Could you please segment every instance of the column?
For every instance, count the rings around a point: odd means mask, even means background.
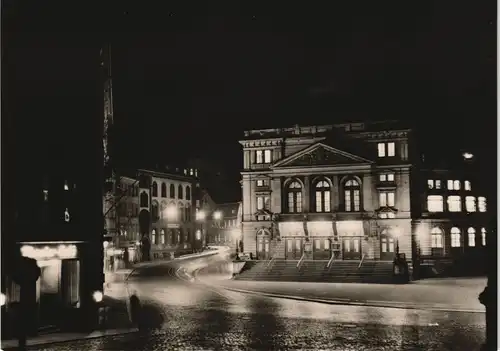
[[[304,179],[304,192],[303,207],[303,211],[304,213],[308,213],[310,209],[310,176],[305,176]]]
[[[249,169],[250,167],[250,151],[246,150],[243,152],[244,156],[244,160],[243,169]]]
[[[334,175],[332,180],[333,188],[332,187],[331,204],[331,208],[333,212],[335,212],[339,210],[340,198],[339,199],[340,194],[338,180],[339,182],[338,176]]]

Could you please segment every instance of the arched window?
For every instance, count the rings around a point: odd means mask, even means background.
[[[441,229],[437,227],[435,227],[431,229],[431,248],[443,248],[443,234]]]
[[[167,193],[166,184],[162,182],[161,187],[161,196],[162,198],[166,198],[167,197]]]
[[[170,184],[169,194],[170,198],[175,198],[175,186],[172,184]]]
[[[484,228],[481,229],[482,245],[485,246],[486,246],[486,229]]]
[[[461,245],[461,236],[460,229],[456,227],[452,227],[450,232],[451,238],[451,247],[460,247]]]
[[[476,241],[476,232],[474,228],[473,227],[469,227],[467,233],[468,231],[468,246],[471,247],[475,247]]]
[[[328,182],[323,180],[316,183],[315,188],[315,208],[316,212],[330,212],[330,198],[331,200],[330,186]]]
[[[165,243],[165,230],[163,229],[161,229],[160,234],[160,244],[164,245]]]
[[[149,200],[148,195],[147,193],[143,191],[140,196],[140,206],[143,207],[149,207]]]
[[[288,205],[288,211],[291,213],[297,213],[302,212],[302,187],[300,183],[296,181],[293,181],[288,187],[287,193]]]
[[[152,195],[153,197],[157,197],[158,195],[158,186],[156,182],[153,182],[152,185]]]
[[[360,211],[360,186],[359,182],[353,179],[345,181],[344,188],[344,194],[345,212],[349,212],[353,211],[356,212]]]
[[[186,197],[185,195],[186,200],[191,200],[191,191],[190,186],[187,186],[186,189],[186,195],[185,193]]]
[[[153,200],[151,208],[152,215],[152,219],[153,221],[157,221],[159,218],[159,207],[157,202]]]
[[[182,185],[179,185],[178,188],[178,199],[183,199],[183,189]]]

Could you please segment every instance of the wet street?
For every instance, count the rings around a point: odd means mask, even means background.
[[[199,284],[182,281],[175,277],[175,267],[169,266],[141,267],[131,276],[128,289],[138,295],[142,303],[147,330],[140,333],[34,347],[29,349],[42,351],[107,350],[159,351],[170,350],[367,350],[373,351],[378,350],[478,350],[484,339],[485,321],[484,313],[439,312],[358,306],[338,306],[250,295],[211,288]]]

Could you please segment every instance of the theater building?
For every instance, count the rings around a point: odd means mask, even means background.
[[[243,198],[242,207],[242,226],[244,249],[259,259],[277,258],[291,260],[305,259],[310,260],[373,260],[392,261],[397,251],[404,254],[409,262],[420,254],[434,256],[451,254],[451,239],[442,239],[448,249],[433,251],[434,228],[424,214],[428,212],[426,192],[435,190],[427,187],[432,177],[422,174],[423,167],[412,130],[395,121],[386,121],[373,123],[351,123],[334,125],[310,126],[245,131],[245,137],[239,142],[243,147],[244,168],[241,173]],[[456,196],[465,191],[466,179],[462,177],[460,190],[445,190],[448,182],[447,175],[440,178],[447,195]],[[441,226],[443,238],[449,238],[451,228]],[[482,227],[476,224],[475,232],[480,241]],[[460,228],[462,238],[469,225],[463,224]],[[469,200],[468,205],[463,201],[460,208],[464,210],[473,203]],[[443,207],[442,214],[448,218],[451,212]],[[447,198],[454,207],[454,198]],[[431,218],[439,222],[439,216]],[[477,197],[476,204],[483,200]],[[431,196],[431,209],[434,204]]]

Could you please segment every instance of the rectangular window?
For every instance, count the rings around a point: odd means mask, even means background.
[[[427,197],[427,208],[429,212],[443,212],[444,210],[443,198],[442,196],[434,195],[430,195],[428,196]]]
[[[386,156],[385,147],[385,143],[378,143],[378,157],[384,157]]]
[[[395,144],[394,142],[391,142],[387,143],[387,151],[388,157],[394,157],[395,155]]]
[[[461,210],[461,197],[459,196],[448,196],[447,202],[448,204],[448,211],[451,212],[460,212]]]
[[[382,182],[393,182],[395,178],[395,177],[394,173],[384,173],[379,175],[379,180]]]
[[[315,249],[319,249],[317,250],[321,249],[321,241],[318,239],[316,239],[315,242]]]
[[[386,206],[390,207],[394,207],[395,205],[395,193],[393,192],[381,192],[379,195],[380,207],[386,207]]]
[[[451,247],[459,247],[461,246],[460,237],[460,233],[451,233]]]
[[[476,212],[476,198],[473,196],[467,196],[465,197],[466,211],[469,212]]]
[[[437,189],[441,189],[441,180],[435,180],[435,188]]]
[[[350,212],[351,210],[351,193],[350,191],[346,191],[345,194],[345,211]]]
[[[453,180],[448,180],[447,183],[447,189],[449,190],[453,190]]]
[[[259,179],[261,180],[257,180],[256,183],[257,187],[269,186],[269,181],[266,179]]]
[[[270,208],[270,197],[268,196],[258,196],[257,199],[257,210],[268,209]]]
[[[272,159],[272,157],[271,150],[264,150],[264,163],[271,163]]]
[[[330,212],[330,191],[325,191],[324,194],[324,211],[326,212]]]
[[[353,191],[354,195],[354,211],[358,212],[359,210],[360,212],[360,192],[359,190],[355,190]]]
[[[257,164],[261,164],[264,163],[264,154],[263,150],[257,150],[256,153],[256,162]]]
[[[302,212],[302,193],[298,192],[296,194],[296,212]]]
[[[482,228],[481,231],[482,242],[482,246],[486,246],[486,232],[485,228]]]
[[[465,182],[464,180],[464,189],[467,191],[471,191],[471,182],[466,180]]]
[[[288,192],[288,206],[289,212],[294,212],[294,193],[290,192],[289,194]]]
[[[478,208],[479,212],[485,212],[487,211],[487,207],[486,198],[484,197],[478,197]]]
[[[434,180],[429,179],[427,182],[428,186],[428,189],[433,189],[434,187]]]
[[[448,180],[447,183],[447,189],[450,190],[460,190],[461,185],[459,180]]]

